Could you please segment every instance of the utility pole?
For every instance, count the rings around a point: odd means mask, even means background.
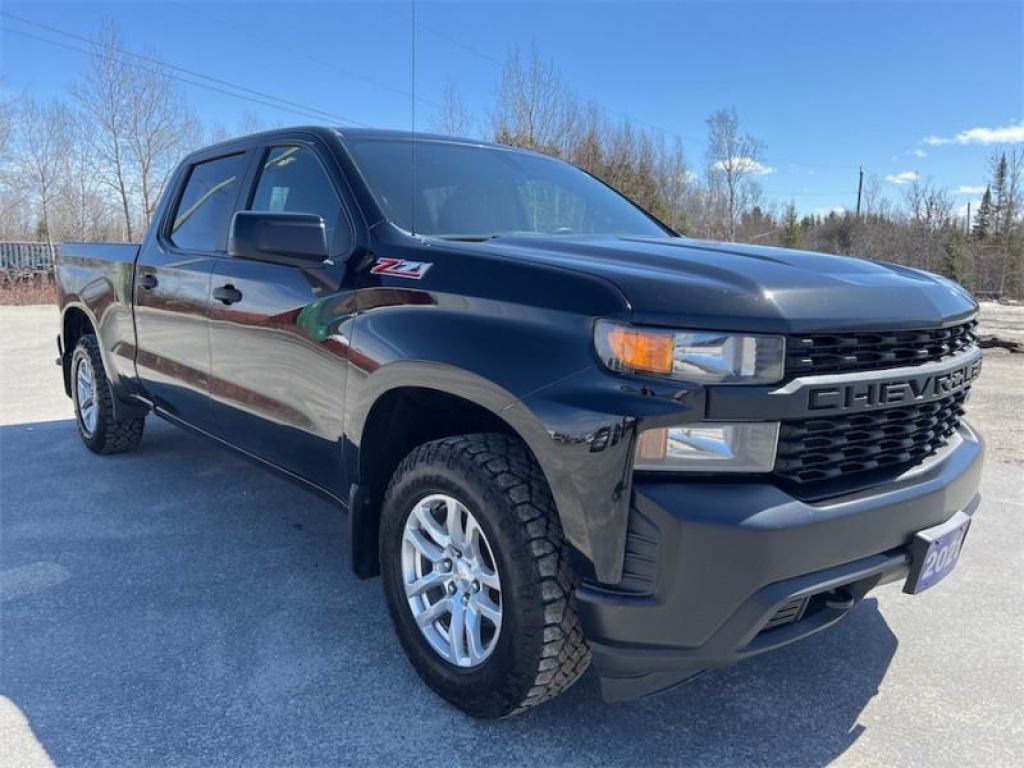
[[[970,235],[971,227],[971,201],[967,201],[967,213],[965,227],[965,234]]]
[[[862,166],[860,166],[856,208],[856,218],[860,217],[862,193],[864,172]]]

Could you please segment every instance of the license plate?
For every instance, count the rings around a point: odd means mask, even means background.
[[[962,545],[972,519],[963,512],[958,512],[949,521],[916,534],[910,545],[911,559],[910,573],[902,591],[911,594],[918,594],[935,585],[951,572],[958,561]]]

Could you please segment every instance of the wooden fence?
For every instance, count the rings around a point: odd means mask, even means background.
[[[0,271],[11,272],[25,272],[46,271],[52,269],[56,246],[52,246],[46,243],[32,242],[0,242]]]

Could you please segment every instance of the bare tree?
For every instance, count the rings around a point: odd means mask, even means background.
[[[436,130],[440,133],[455,136],[465,136],[471,133],[473,125],[473,121],[469,113],[464,106],[457,88],[453,81],[447,81],[442,94],[442,99],[434,122]]]
[[[760,161],[763,143],[749,135],[740,132],[738,116],[734,108],[715,111],[706,121],[709,129],[709,142],[707,152],[707,182],[712,208],[717,214],[724,235],[731,240],[735,238],[737,224],[742,214],[755,205],[760,195],[760,188],[751,178],[764,170]]]
[[[21,195],[17,193],[16,175],[11,148],[17,112],[15,99],[0,99],[0,237],[9,238],[19,227],[16,220],[21,201]]]
[[[994,194],[994,229],[997,234],[1010,233],[1024,210],[1022,181],[1024,176],[1024,149],[1015,148],[1007,152],[1002,152],[992,157],[990,163],[992,174],[992,190]]]
[[[865,216],[871,216],[879,213],[884,202],[881,192],[881,185],[880,180],[877,174],[870,174],[867,178],[863,190],[863,204],[862,209]]]
[[[188,109],[172,79],[158,69],[147,69],[130,71],[126,89],[131,96],[127,111],[126,137],[141,202],[143,224],[148,225],[166,181],[182,154],[197,143],[199,133],[198,122]]]
[[[124,239],[130,241],[134,239],[131,193],[131,149],[128,136],[131,123],[133,70],[120,54],[121,39],[116,27],[108,23],[94,45],[90,67],[72,87],[72,92],[93,124],[92,135],[100,177],[115,193],[123,215]]]
[[[210,143],[218,143],[236,137],[255,133],[266,130],[266,125],[259,116],[249,111],[244,111],[241,116],[235,128],[229,130],[223,123],[215,122],[207,129],[207,138]],[[197,135],[196,142],[199,140]]]
[[[953,220],[953,201],[948,191],[934,184],[930,179],[924,182],[915,179],[908,188],[905,194],[905,204],[911,220],[930,230],[934,230],[950,225]]]
[[[252,111],[245,110],[239,119],[236,135],[244,135],[251,134],[263,131],[268,129],[263,119]]]
[[[665,209],[664,221],[676,230],[682,232],[689,232],[692,226],[690,215],[692,210],[691,199],[694,193],[691,173],[688,168],[682,141],[677,138],[672,144],[667,146],[663,138],[656,145],[656,155],[654,173],[658,196],[663,202]]]
[[[58,192],[63,160],[67,152],[67,139],[72,123],[70,113],[65,104],[56,102],[43,106],[37,104],[34,100],[28,99],[20,109],[21,139],[17,154],[21,174],[34,193],[39,209],[39,226],[48,243],[52,246],[54,233],[52,217],[54,202]]]
[[[566,149],[566,139],[577,118],[578,106],[567,95],[560,78],[551,61],[542,60],[535,47],[526,66],[521,62],[518,50],[512,52],[507,59],[500,81],[497,103],[492,113],[492,121],[496,140],[510,145],[560,153]]]
[[[111,227],[112,211],[107,191],[99,177],[97,160],[89,133],[91,124],[80,115],[72,113],[73,119],[68,131],[66,151],[61,166],[61,187],[58,200],[58,217],[61,222],[61,231],[65,237],[81,240],[94,240],[112,236],[119,228]]]
[[[1024,201],[1022,197],[1022,176],[1024,172],[1024,150],[1014,148],[1008,152],[1004,150],[990,158],[992,200],[993,204],[991,213],[993,236],[990,249],[996,263],[995,268],[998,278],[996,284],[998,295],[1024,293],[1024,222],[1021,215],[1024,210]]]
[[[904,195],[904,201],[909,227],[904,228],[904,242],[901,246],[901,259],[913,266],[925,269],[936,269],[938,263],[942,258],[941,246],[949,229],[955,227],[953,213],[954,203],[948,191],[936,185],[930,179],[925,181],[915,180],[911,183]]]
[[[13,100],[4,99],[0,101],[0,158],[7,159],[13,131],[15,106]],[[0,87],[2,87],[2,81],[0,81]]]

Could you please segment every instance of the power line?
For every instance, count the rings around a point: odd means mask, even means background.
[[[113,46],[107,46],[119,54],[155,65],[158,69],[139,68],[151,72],[165,75],[180,82],[304,117],[370,127],[367,123],[309,106],[215,77],[150,56],[136,53]],[[382,89],[390,90],[435,107],[440,106],[436,103],[399,88],[383,84],[330,63],[325,62],[304,52],[299,53],[320,66],[330,67]],[[499,67],[503,65],[500,60],[460,40],[417,19],[417,26],[470,53]],[[700,144],[702,140],[629,115],[602,105],[604,111],[621,119],[685,141]],[[96,40],[28,19],[4,10],[0,14],[13,20],[95,46]],[[815,169],[848,170],[857,166],[830,164],[811,164],[774,158],[774,162],[797,168]],[[6,31],[52,45],[92,55],[93,51],[62,43],[4,26]],[[221,86],[217,87],[170,75],[168,69]],[[251,94],[252,98],[225,88]],[[227,22],[207,14],[211,18],[227,25]],[[122,62],[138,67],[130,62]]]
[[[419,29],[426,31],[451,44],[481,59],[500,67],[504,66],[505,62],[466,43],[459,39],[421,21],[417,21]],[[696,144],[701,144],[704,140],[666,128],[660,125],[631,116],[626,112],[616,110],[602,104],[601,108],[609,114],[633,124],[643,126],[665,135]],[[799,168],[816,169],[850,170],[858,166],[833,164],[810,164],[774,158],[773,162]],[[396,9],[396,15],[408,16]]]
[[[319,58],[304,50],[291,45],[283,45],[281,39],[268,37],[254,30],[252,24],[247,24],[248,35],[273,45],[277,48],[288,51],[322,67],[332,69],[349,77],[354,78],[382,90],[387,90],[405,97],[411,97],[410,92],[399,87],[388,84],[341,66],[331,61]],[[206,6],[201,6],[202,14],[194,3],[186,3],[175,0],[169,0],[172,4],[184,8],[195,16],[208,18],[228,28],[237,29],[239,25],[239,20],[230,21],[209,12]],[[417,95],[416,101],[438,108],[442,105]]]
[[[418,27],[422,30],[429,32],[440,39],[498,67],[503,67],[505,62],[470,45],[457,38],[420,21],[417,21]],[[659,132],[676,138],[699,143],[700,140],[693,137],[684,135],[650,122],[631,117],[626,113],[618,111],[602,105],[602,109],[612,115],[632,123],[645,126]],[[396,10],[396,15],[401,15],[408,18],[406,14]]]
[[[133,62],[118,58],[119,63],[144,71],[165,76],[175,81],[201,88],[290,113],[306,118],[314,117],[310,113],[292,109],[203,83],[197,82]],[[77,46],[48,39],[20,30],[12,29],[5,26],[0,26],[0,31],[20,36],[53,46],[82,53],[86,55],[95,55],[92,51]]]
[[[178,81],[263,105],[306,117],[312,117],[369,127],[365,123],[334,113],[328,112],[251,88],[214,77],[149,56],[139,54],[110,45],[108,49],[123,56],[155,65],[157,69],[138,67],[147,71],[165,75]],[[91,46],[97,45],[96,41],[84,36],[18,16],[7,11],[0,11],[0,15],[24,24],[87,43]],[[46,43],[95,56],[95,49],[90,50],[31,34],[25,31],[3,27],[5,31]],[[190,77],[198,78],[224,87],[217,87],[172,75],[167,70],[182,73]],[[121,58],[122,63],[134,66],[140,66]],[[251,94],[257,98],[250,97],[236,91]],[[236,89],[231,91],[224,88]]]
[[[821,198],[843,198],[849,195],[847,191],[826,192],[814,193],[809,193],[796,191],[786,192],[781,191],[773,193],[780,197]]]

